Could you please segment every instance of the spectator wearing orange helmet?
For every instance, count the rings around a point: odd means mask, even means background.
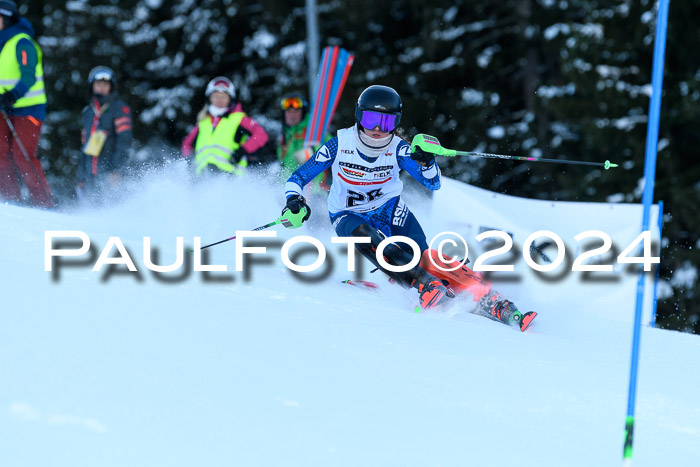
[[[283,113],[282,117],[283,131],[277,150],[277,157],[282,166],[281,176],[285,181],[297,168],[308,160],[320,146],[312,147],[305,147],[304,143],[309,122],[308,103],[300,92],[291,92],[284,95],[280,102],[280,107]],[[311,184],[313,191],[317,193],[330,190],[330,171],[326,170],[317,176]],[[331,135],[326,133],[323,138],[322,144],[330,139]]]

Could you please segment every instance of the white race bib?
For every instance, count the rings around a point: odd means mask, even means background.
[[[395,136],[382,154],[372,163],[368,162],[361,157],[355,143],[354,127],[342,129],[337,132],[338,142],[338,152],[332,166],[333,182],[328,200],[329,212],[334,213],[342,211],[367,212],[377,208],[392,198],[400,195],[404,186],[399,177],[399,169],[397,157],[397,147],[401,139]]]

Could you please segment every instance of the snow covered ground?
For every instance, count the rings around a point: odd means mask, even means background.
[[[279,262],[279,249],[269,250],[275,264],[254,264],[248,281],[235,268],[235,242],[211,248],[208,263],[228,266],[227,273],[180,272],[170,283],[143,267],[143,236],[161,251],[159,265],[175,262],[175,237],[182,236],[187,247],[197,235],[207,244],[274,220],[281,209],[281,188],[261,178],[189,186],[180,167],[145,181],[118,206],[67,212],[48,212],[0,204],[0,281],[3,299],[0,314],[0,466],[40,466],[335,466],[612,466],[621,464],[631,342],[631,322],[606,316],[599,302],[591,309],[587,285],[541,281],[535,286],[503,285],[521,308],[540,312],[531,332],[524,333],[470,313],[466,298],[439,312],[413,312],[417,296],[386,284],[378,294],[339,284],[350,276],[329,239],[333,236],[322,206],[315,206],[314,223],[296,232],[274,227],[279,240],[302,234],[314,235],[325,243],[338,260],[329,280],[309,285],[298,280]],[[634,466],[695,466],[700,455],[700,407],[696,395],[700,382],[700,336],[643,328],[634,451]],[[111,235],[121,239],[140,272],[136,274],[121,266],[112,273],[91,271],[97,257],[66,258],[83,264],[59,269],[58,274],[44,271],[44,236],[50,230],[85,231],[99,255]],[[427,203],[410,204],[424,224],[429,217]],[[449,226],[430,225],[432,234]]]

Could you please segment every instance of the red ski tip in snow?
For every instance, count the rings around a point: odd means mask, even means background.
[[[529,328],[537,314],[537,313],[533,311],[530,311],[523,314],[520,323],[520,327],[521,331],[525,331]]]

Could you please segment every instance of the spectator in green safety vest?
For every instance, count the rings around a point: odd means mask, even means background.
[[[300,92],[291,92],[283,96],[280,102],[280,106],[283,113],[283,132],[277,150],[277,156],[282,166],[280,177],[286,181],[297,168],[313,156],[318,147],[305,147],[304,142],[309,121],[308,103]],[[317,193],[330,190],[330,178],[329,171],[324,171],[311,182],[311,190]],[[331,138],[331,134],[325,134],[322,143],[327,141]]]
[[[241,104],[234,102],[235,87],[227,77],[219,76],[209,82],[206,89],[208,103],[198,116],[198,123],[182,142],[182,156],[188,158],[194,154],[193,164],[196,175],[211,171],[242,176],[248,164],[248,157],[264,146],[268,140],[268,135],[262,126],[243,112]]]
[[[2,115],[0,119],[0,198],[17,203],[22,203],[21,182],[27,187],[31,204],[42,207],[53,207],[55,203],[40,162],[37,157],[37,149],[42,125],[46,115],[46,97],[43,78],[42,53],[34,38],[34,31],[30,23],[24,18],[19,17],[16,3],[11,0],[0,0],[0,111]]]

